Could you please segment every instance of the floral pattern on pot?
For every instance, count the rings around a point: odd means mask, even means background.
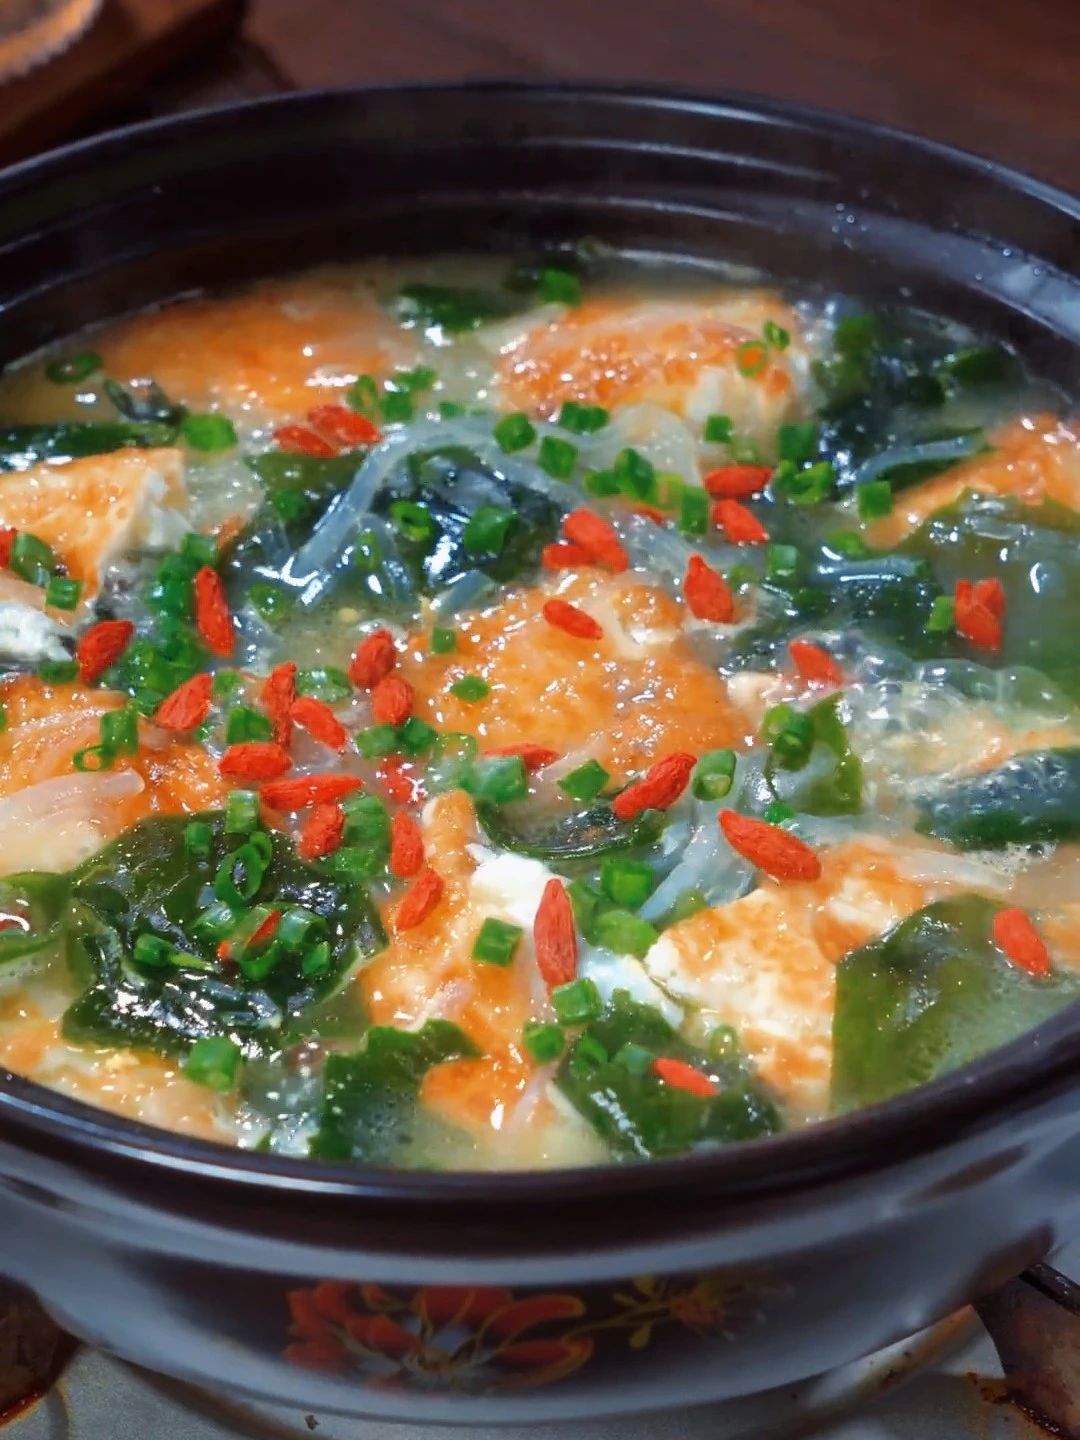
[[[289,1363],[305,1368],[354,1377],[376,1387],[479,1394],[543,1386],[564,1380],[588,1364],[603,1339],[640,1350],[651,1344],[658,1330],[672,1328],[710,1336],[732,1336],[762,1320],[761,1302],[777,1289],[754,1277],[719,1274],[693,1277],[636,1277],[623,1289],[587,1297],[565,1292],[516,1292],[505,1288],[426,1286],[411,1291],[330,1280],[288,1292],[290,1342],[283,1353]]]

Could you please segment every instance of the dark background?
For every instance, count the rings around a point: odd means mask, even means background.
[[[885,121],[992,156],[1080,190],[1080,0],[250,0],[243,40],[186,65],[182,74],[168,78],[142,108],[170,108],[278,88],[497,75],[635,80],[654,85],[681,85],[711,93],[723,90],[753,91],[810,102]]]

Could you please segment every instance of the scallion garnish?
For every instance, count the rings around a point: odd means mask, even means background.
[[[586,803],[597,797],[608,783],[611,777],[608,771],[595,759],[591,759],[566,775],[559,783],[559,787],[572,798],[580,802]]]
[[[480,962],[505,967],[511,964],[523,934],[522,927],[488,916],[483,922],[474,941],[471,954],[473,959]]]
[[[529,417],[520,411],[503,416],[494,426],[493,435],[500,448],[506,453],[513,453],[523,450],[533,443],[536,437],[536,430]]]

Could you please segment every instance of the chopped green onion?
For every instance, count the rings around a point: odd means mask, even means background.
[[[772,479],[772,486],[775,492],[797,505],[809,505],[821,503],[828,498],[834,489],[836,478],[835,466],[825,460],[799,470],[793,461],[782,460]]]
[[[390,839],[391,822],[385,806],[377,796],[358,794],[348,797],[348,803],[342,803],[346,813],[345,836],[346,843],[351,846],[374,847],[381,851],[388,847]]]
[[[536,437],[536,430],[529,417],[520,411],[503,416],[494,426],[493,435],[500,448],[506,453],[512,453],[523,450],[533,443]]]
[[[7,716],[6,707],[0,703],[0,734],[7,729]]]
[[[617,856],[607,857],[602,861],[600,877],[601,887],[605,895],[617,905],[630,910],[638,909],[652,893],[656,885],[656,877],[651,867],[645,862]]]
[[[191,448],[203,452],[212,453],[234,448],[238,443],[237,432],[232,422],[226,416],[215,413],[187,414],[180,423],[180,436]]]
[[[282,623],[291,612],[294,603],[292,594],[283,587],[268,581],[255,581],[249,586],[246,598],[248,603],[265,623],[273,627]]]
[[[314,978],[324,974],[329,970],[332,956],[329,941],[323,939],[304,954],[301,963],[301,970],[303,975],[308,978]]]
[[[299,952],[324,938],[327,926],[325,919],[320,915],[302,906],[294,905],[285,910],[275,933],[274,938],[281,947],[290,952]]]
[[[597,1066],[607,1064],[608,1054],[603,1044],[590,1034],[586,1033],[579,1037],[574,1047],[570,1062],[574,1074],[585,1073]]]
[[[500,805],[524,798],[528,795],[528,781],[524,763],[520,756],[486,756],[475,760],[462,778],[462,785],[477,801]]]
[[[9,566],[18,576],[32,584],[45,587],[56,566],[56,558],[50,546],[38,537],[29,532],[19,530],[15,536],[10,553]]]
[[[551,998],[558,1021],[563,1025],[577,1025],[586,1024],[600,1016],[603,1010],[603,1001],[595,982],[586,977],[580,977],[552,989]]]
[[[457,636],[454,630],[446,627],[436,626],[432,629],[430,648],[433,654],[446,654],[455,651],[457,646]]]
[[[389,516],[396,529],[409,541],[419,544],[426,543],[433,539],[437,532],[438,527],[433,517],[425,506],[417,502],[400,499],[392,502],[389,508]]]
[[[530,1021],[523,1027],[522,1038],[524,1046],[534,1061],[540,1064],[547,1064],[560,1058],[565,1047],[565,1039],[562,1029],[554,1023]]]
[[[217,542],[212,536],[193,531],[187,533],[182,540],[179,553],[182,559],[188,562],[197,569],[206,566],[215,566],[219,558]]]
[[[602,498],[618,494],[620,489],[619,482],[612,470],[592,470],[585,475],[583,483],[584,488],[587,493],[596,497]]]
[[[686,486],[680,496],[678,524],[680,530],[683,534],[702,536],[708,534],[710,508],[708,495],[706,491],[695,486]]]
[[[241,1048],[225,1036],[209,1036],[196,1041],[183,1064],[184,1073],[191,1081],[218,1092],[226,1092],[235,1086],[242,1055]]]
[[[75,384],[87,379],[102,368],[102,358],[97,352],[85,351],[49,361],[45,367],[45,375],[50,382],[56,384]]]
[[[572,906],[576,928],[590,940],[594,918],[607,903],[603,892],[595,886],[581,879],[570,881],[566,888]]]
[[[368,374],[361,374],[345,394],[346,402],[350,408],[373,419],[378,411],[379,403],[379,388],[375,378]]]
[[[408,423],[414,418],[415,406],[411,394],[406,390],[388,390],[384,394],[380,402],[380,408],[383,420],[388,423]]]
[[[650,1073],[655,1057],[652,1051],[636,1042],[625,1042],[613,1056],[614,1061],[633,1074],[641,1076]]]
[[[587,802],[597,797],[608,783],[611,777],[608,771],[595,759],[591,759],[567,774],[559,783],[559,787],[572,798],[580,802]]]
[[[212,905],[198,914],[191,926],[192,937],[200,943],[215,945],[230,934],[237,927],[238,917],[233,908],[221,901],[215,901]]]
[[[707,417],[704,427],[704,439],[707,443],[716,444],[725,444],[731,441],[732,435],[732,421],[729,416],[722,414],[712,414]]]
[[[418,365],[409,369],[396,369],[388,384],[388,388],[406,391],[413,394],[432,388],[438,378],[436,370],[428,366]]]
[[[398,740],[396,727],[388,724],[378,724],[356,733],[355,744],[359,753],[370,759],[380,758],[394,752],[397,748]]]
[[[768,365],[768,354],[766,346],[760,341],[748,340],[739,345],[736,351],[736,365],[742,375],[751,378],[760,375]]]
[[[211,856],[213,832],[211,826],[207,822],[197,821],[192,821],[185,828],[183,832],[183,840],[185,851],[194,858],[207,859]]]
[[[225,832],[230,834],[247,833],[255,829],[259,822],[259,800],[257,791],[244,789],[235,789],[230,792],[226,799],[225,818]]]
[[[353,547],[350,564],[364,573],[372,573],[377,570],[382,558],[381,548],[377,534],[373,530],[367,529],[359,533]]]
[[[893,508],[893,492],[888,480],[883,479],[867,482],[857,487],[856,492],[858,514],[861,520],[870,520],[887,516]]]
[[[725,1024],[721,1024],[713,1029],[708,1038],[707,1047],[710,1058],[714,1060],[728,1060],[738,1057],[740,1047],[737,1033],[733,1027]]]
[[[621,493],[640,501],[651,502],[658,494],[658,487],[655,468],[650,460],[635,449],[626,447],[616,456],[613,467],[613,472]]]
[[[573,472],[578,453],[577,447],[567,440],[551,435],[545,435],[540,442],[537,455],[537,460],[540,468],[553,478],[568,479]]]
[[[792,807],[780,800],[775,800],[764,810],[764,818],[769,824],[781,825],[795,818],[797,813]]]
[[[505,507],[491,504],[485,504],[478,507],[466,524],[462,538],[463,548],[471,555],[500,555],[516,518],[513,511]]]
[[[453,683],[450,687],[450,693],[465,703],[476,703],[486,698],[490,693],[490,685],[482,677],[475,675],[466,675]]]
[[[546,267],[541,271],[539,288],[541,299],[548,303],[558,303],[574,306],[581,303],[582,295],[581,283],[577,276],[566,270],[555,267]]]
[[[132,949],[132,955],[136,963],[153,968],[160,968],[175,963],[176,950],[174,946],[161,937],[148,933],[144,933],[136,936]]]
[[[658,476],[658,493],[655,503],[663,509],[672,510],[679,508],[684,491],[689,488],[679,475],[669,472],[661,472]]]
[[[444,400],[439,402],[438,409],[440,417],[444,419],[448,419],[457,418],[466,414],[466,409],[465,405],[459,402],[449,401]]]
[[[38,675],[46,684],[61,684],[74,681],[78,674],[78,667],[75,661],[71,660],[62,661],[46,661],[41,663],[38,668]],[[160,698],[164,699],[164,693]]]
[[[641,959],[647,953],[658,937],[658,932],[652,925],[626,909],[611,909],[599,913],[595,918],[593,928],[593,940],[596,945],[621,954],[629,954]]]
[[[693,795],[700,800],[715,801],[724,798],[731,791],[736,765],[736,755],[732,749],[715,749],[701,755],[692,773],[691,786]]]
[[[955,602],[953,597],[941,595],[934,598],[929,617],[926,623],[926,630],[930,633],[947,633],[955,628]]]
[[[488,916],[483,922],[475,938],[471,953],[474,960],[484,963],[505,967],[511,964],[523,934],[522,927]]]
[[[765,578],[775,584],[783,585],[792,581],[798,576],[800,556],[796,546],[777,543],[770,543],[766,549],[766,563]]]
[[[419,717],[411,716],[398,728],[397,737],[399,746],[406,754],[413,756],[428,750],[433,746],[438,734],[437,730]]]
[[[214,701],[220,703],[226,702],[241,688],[243,683],[242,678],[237,671],[225,669],[217,671],[213,677],[211,694]]]
[[[268,717],[261,712],[245,705],[236,705],[228,712],[225,731],[225,741],[227,745],[250,742],[271,740],[273,734],[273,726]]]
[[[82,581],[54,575],[49,578],[45,588],[45,604],[50,607],[66,611],[73,611],[77,608],[83,588]]]
[[[352,696],[352,687],[345,672],[339,668],[327,666],[310,669],[298,670],[296,678],[296,690],[298,695],[316,698],[329,705],[341,703]]]
[[[114,757],[112,750],[107,746],[99,744],[78,749],[72,758],[73,767],[80,772],[96,773],[111,768]]]
[[[582,404],[571,400],[563,403],[558,419],[558,424],[563,428],[577,434],[586,434],[593,433],[605,427],[609,421],[609,412],[599,405]]]
[[[216,898],[234,906],[245,906],[256,896],[267,868],[267,863],[257,847],[249,841],[230,853],[222,862],[215,875],[213,888]],[[226,813],[226,829],[230,827],[228,807]]]
[[[864,558],[871,553],[869,548],[860,535],[852,531],[836,531],[826,537],[825,543],[829,549],[840,555],[850,558]]]
[[[757,583],[758,576],[752,566],[738,561],[728,569],[727,578],[730,588],[734,591],[739,592],[748,588]]]
[[[819,443],[819,427],[814,421],[808,422],[797,422],[781,425],[778,432],[778,446],[780,458],[799,465],[809,462],[817,452]]]
[[[814,725],[810,716],[787,705],[777,705],[767,711],[764,720],[763,731],[771,740],[773,754],[784,769],[799,768],[806,760],[813,745]]]
[[[131,707],[126,705],[117,709],[105,712],[101,717],[100,728],[101,747],[115,754],[134,754],[138,752],[139,745],[138,734],[138,713]]]
[[[771,319],[764,322],[763,335],[766,343],[775,349],[782,351],[788,347],[791,339],[790,332]]]

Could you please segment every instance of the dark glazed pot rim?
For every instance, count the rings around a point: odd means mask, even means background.
[[[255,1192],[314,1201],[366,1201],[420,1209],[445,1219],[567,1202],[598,1208],[625,1196],[673,1201],[690,1196],[719,1203],[790,1192],[873,1172],[978,1134],[1075,1085],[1080,1068],[1080,1002],[1031,1033],[940,1080],[874,1107],[781,1136],[644,1164],[525,1172],[414,1172],[339,1165],[246,1152],[184,1137],[110,1114],[0,1069],[0,1135],[4,1140],[119,1179],[173,1182],[181,1176],[225,1200],[230,1191],[243,1201]],[[107,133],[18,164],[0,175],[0,202],[41,176],[130,147],[151,145],[160,134],[178,142],[237,114],[307,108],[362,95],[473,95],[550,97],[551,102],[618,102],[630,111],[653,109],[723,115],[753,124],[798,126],[830,140],[859,139],[924,158],[933,156],[951,167],[1033,199],[1080,224],[1080,201],[1053,186],[996,163],[895,129],[803,106],[739,95],[711,98],[675,91],[651,91],[628,85],[587,86],[488,81],[455,85],[392,86],[305,92],[207,109]]]

